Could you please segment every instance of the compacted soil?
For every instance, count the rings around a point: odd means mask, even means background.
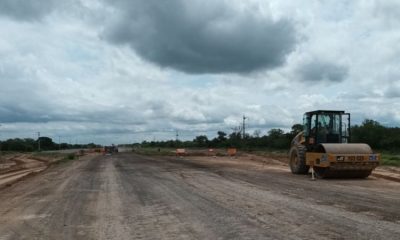
[[[272,161],[254,161],[225,157],[191,157],[187,158],[171,157],[142,156],[131,153],[121,153],[113,155],[88,156],[77,160],[52,166],[43,172],[24,179],[0,191],[0,239],[169,239],[400,239],[400,183],[373,177],[362,179],[323,180],[311,181],[309,176],[290,174],[286,167]]]

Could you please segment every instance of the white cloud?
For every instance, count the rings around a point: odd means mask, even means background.
[[[157,139],[171,139],[175,137],[175,130],[179,130],[182,138],[189,139],[199,134],[207,134],[212,138],[218,130],[229,131],[240,123],[243,114],[249,117],[249,132],[260,128],[265,134],[269,128],[289,128],[293,123],[301,122],[303,112],[316,109],[342,109],[352,112],[355,123],[359,123],[365,118],[372,118],[388,125],[399,125],[400,113],[398,99],[400,95],[399,41],[400,35],[398,18],[399,6],[397,1],[311,1],[306,4],[289,1],[229,1],[232,6],[227,11],[239,15],[255,10],[258,16],[266,16],[273,21],[288,19],[299,36],[292,52],[288,52],[287,59],[274,67],[246,74],[218,73],[203,66],[200,74],[186,73],[168,68],[160,67],[144,58],[127,45],[114,45],[104,38],[104,34],[112,27],[117,8],[113,1],[73,0],[38,10],[24,10],[27,14],[0,11],[0,26],[3,36],[0,41],[0,138],[17,137],[33,137],[37,130],[49,136],[82,141],[95,141],[103,143],[115,143]],[[189,10],[187,18],[203,18]],[[223,9],[227,2],[223,2],[217,6]],[[246,25],[249,31],[254,30],[251,25]],[[243,64],[249,64],[244,57]],[[252,35],[241,37],[257,37]]]

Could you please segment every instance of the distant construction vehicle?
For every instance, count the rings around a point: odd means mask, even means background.
[[[307,174],[310,168],[314,171],[317,177],[324,178],[367,178],[371,173],[380,163],[380,154],[374,153],[369,145],[364,143],[350,143],[351,136],[350,129],[350,114],[343,111],[321,110],[306,112],[303,119],[304,125],[303,131],[296,135],[292,141],[289,153],[289,163],[292,174]]]
[[[105,154],[109,154],[118,153],[118,147],[114,145],[110,145],[112,146],[105,146],[104,148],[104,152]]]

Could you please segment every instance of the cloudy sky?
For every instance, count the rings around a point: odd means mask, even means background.
[[[179,139],[191,139],[198,134],[207,134],[211,139],[219,129],[228,132],[240,123],[243,114],[247,115],[250,134],[258,128],[264,134],[271,128],[289,129],[294,123],[301,122],[303,112],[318,109],[341,109],[352,113],[353,123],[359,123],[366,118],[377,120],[386,126],[400,126],[400,0],[375,0],[311,0],[307,1],[259,0],[167,0],[0,0],[0,139],[34,137],[38,132],[57,141],[76,143],[94,142],[103,144],[132,142],[175,138],[175,131],[179,131]]]

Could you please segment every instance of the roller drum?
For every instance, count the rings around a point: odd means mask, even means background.
[[[351,167],[343,166],[338,163],[337,165],[325,168],[319,167],[313,167],[314,170],[317,176],[321,178],[365,178],[369,176],[375,167],[373,166],[363,165],[356,163],[352,164]],[[320,144],[323,152],[330,154],[340,155],[351,154],[357,155],[358,154],[373,154],[371,147],[367,144],[360,143],[346,144],[332,144],[327,143],[323,144]]]
[[[360,143],[339,144],[334,144],[324,143],[319,145],[323,146],[322,147],[325,153],[340,154],[373,154],[373,152],[371,148],[368,144]]]

